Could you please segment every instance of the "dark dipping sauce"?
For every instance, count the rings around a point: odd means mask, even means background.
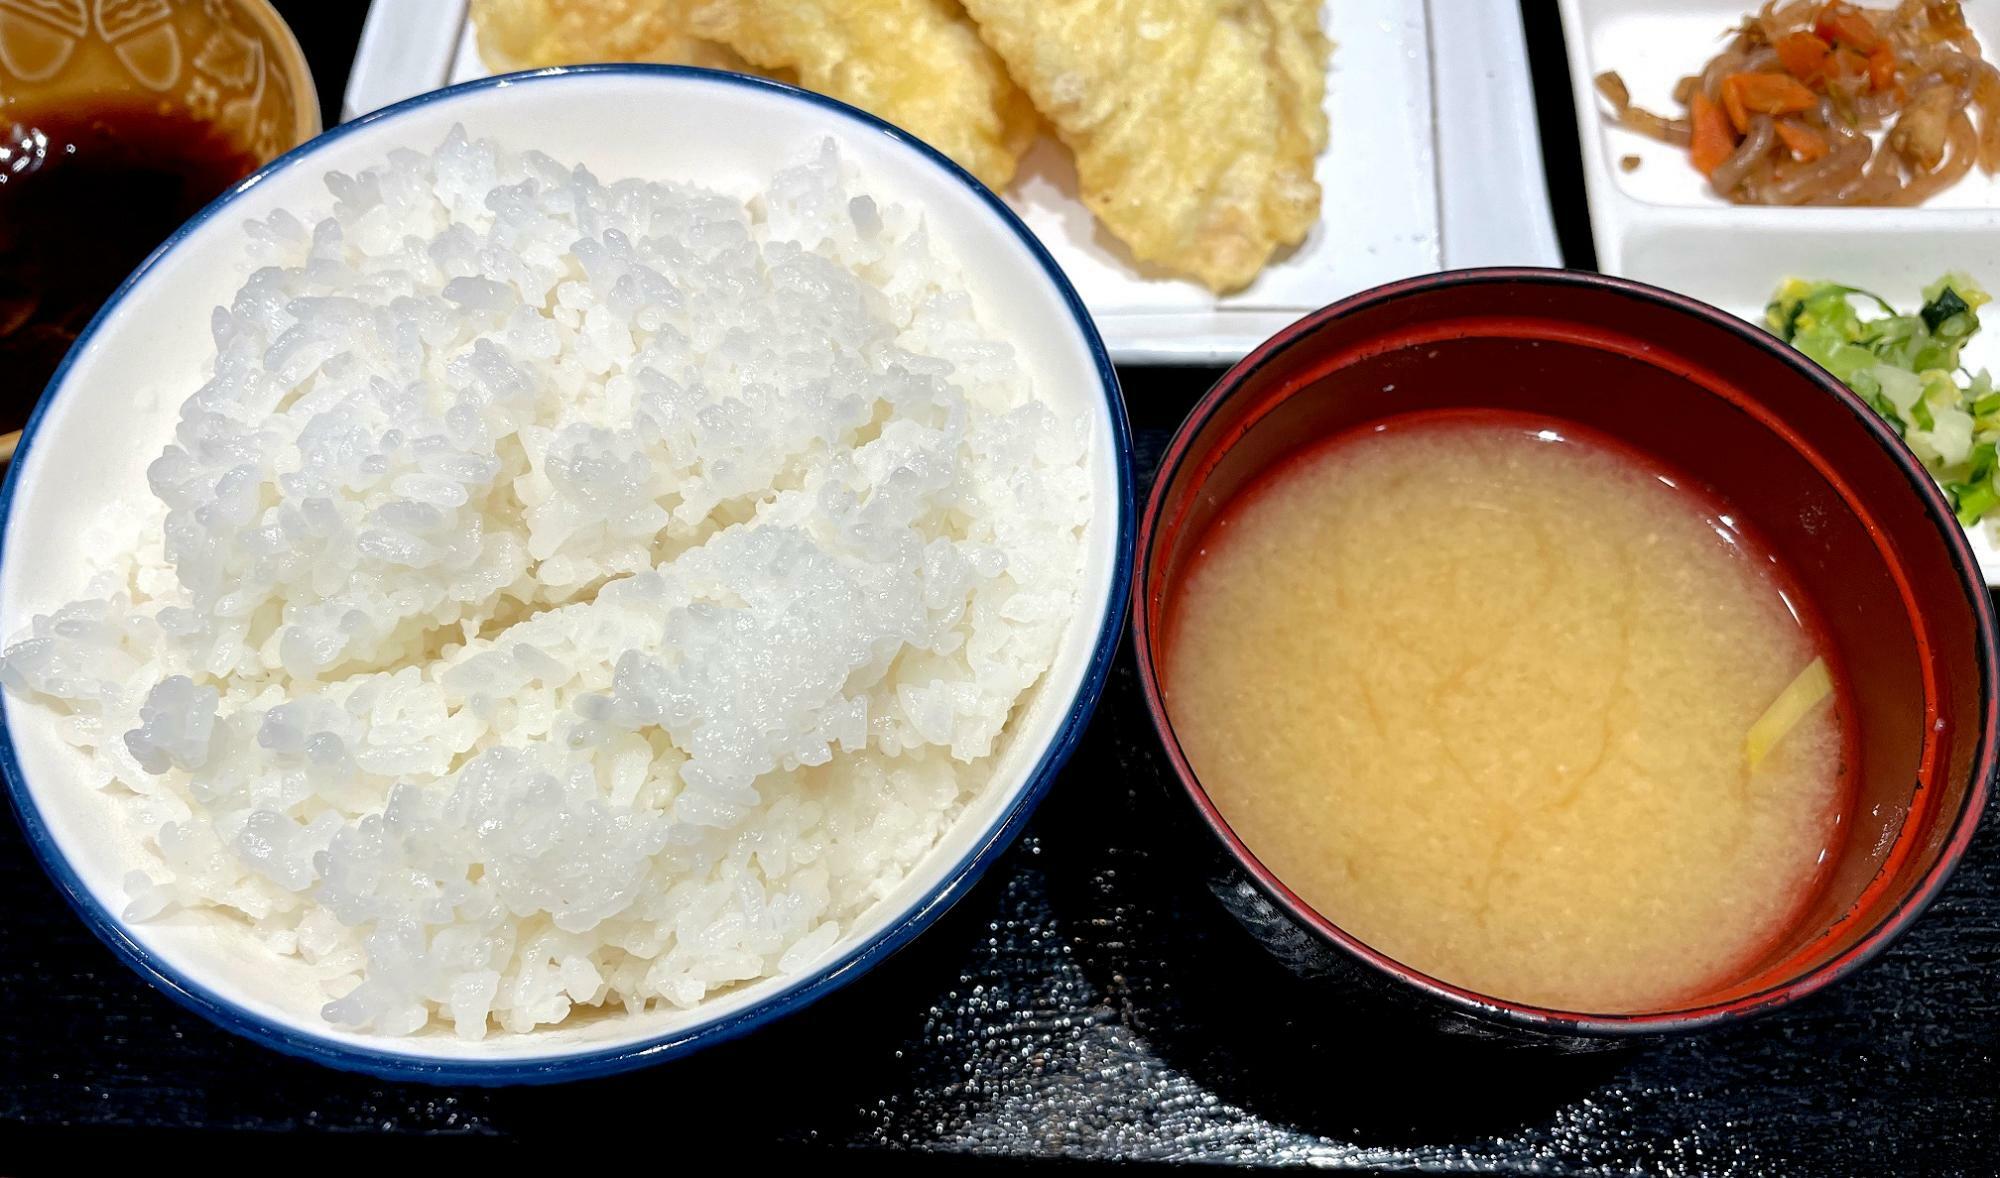
[[[162,113],[158,103],[133,100],[62,109],[0,111],[0,287],[0,432],[21,429],[65,354],[99,307],[146,256],[203,206],[257,166],[257,160],[223,133],[179,109]]]

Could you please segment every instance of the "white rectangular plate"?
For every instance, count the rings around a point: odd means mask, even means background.
[[[1788,276],[1836,280],[1877,293],[1902,310],[1918,307],[1922,288],[1949,270],[1967,271],[1993,289],[2000,284],[2000,182],[1974,171],[1959,184],[1917,208],[1775,208],[1732,205],[1714,194],[1681,150],[1614,125],[1592,79],[1605,70],[1619,71],[1637,104],[1670,115],[1680,112],[1671,94],[1678,79],[1698,70],[1723,45],[1724,33],[1756,5],[1754,0],[1560,0],[1594,242],[1600,269],[1684,293],[1759,324],[1772,292]],[[2000,524],[1989,520],[1969,533],[1989,585],[2000,585]],[[1964,11],[1990,57],[2000,46],[2000,4],[1968,3]],[[1964,355],[1969,367],[2000,366],[2000,310]],[[1629,173],[1618,164],[1627,155],[1640,163]]]
[[[1873,289],[1917,288],[1953,267],[2000,280],[2000,183],[1976,172],[1925,205],[1915,208],[1774,208],[1731,205],[1714,194],[1680,150],[1613,125],[1592,81],[1600,71],[1617,70],[1638,104],[1668,114],[1679,112],[1671,93],[1678,79],[1700,68],[1721,46],[1725,30],[1742,19],[1753,0],[1561,0],[1593,233],[1600,269],[1675,289],[1732,311],[1760,310],[1779,279],[1788,274],[1822,274]],[[1968,19],[1989,51],[2000,44],[2000,6],[1976,2],[1966,6]],[[1630,173],[1617,165],[1629,155],[1640,162]]]
[[[1492,264],[1560,265],[1541,165],[1526,53],[1518,11],[1512,3],[1407,3],[1402,0],[1330,0],[1323,19],[1335,43],[1326,100],[1332,139],[1316,170],[1324,191],[1322,219],[1302,245],[1270,265],[1248,289],[1221,298],[1195,283],[1141,270],[1075,198],[1075,180],[1066,150],[1046,140],[1032,149],[1006,198],[1051,250],[1090,308],[1115,360],[1122,363],[1226,363],[1235,361],[1281,327],[1330,302],[1389,280],[1446,268]],[[451,82],[484,76],[462,0],[378,0],[371,9],[346,97],[346,118]]]

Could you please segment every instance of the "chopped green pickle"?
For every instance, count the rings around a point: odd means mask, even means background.
[[[1988,371],[1965,372],[1959,358],[1963,346],[1979,329],[1978,311],[1991,297],[1967,275],[1952,272],[1925,289],[1923,305],[1916,314],[1904,315],[1875,294],[1836,283],[1787,279],[1767,307],[1766,322],[1772,331],[1845,383],[1894,428],[1948,494],[1961,523],[1971,526],[2000,505],[2000,466],[1995,457],[2000,435],[2000,396]]]

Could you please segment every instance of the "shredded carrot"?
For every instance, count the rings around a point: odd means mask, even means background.
[[[1738,135],[1747,134],[1749,127],[1749,114],[1742,100],[1739,79],[1745,75],[1738,74],[1725,77],[1720,86],[1721,103],[1729,121]]]
[[[1809,86],[1824,79],[1828,55],[1832,51],[1827,42],[1809,32],[1799,31],[1780,37],[1773,46],[1783,67],[1790,75]]]
[[[1702,92],[1698,91],[1692,97],[1690,112],[1692,128],[1690,152],[1693,166],[1705,175],[1710,174],[1734,152],[1737,141],[1722,110]]]
[[[1869,55],[1868,64],[1871,89],[1877,92],[1887,91],[1895,85],[1899,62],[1890,44],[1884,41]]]
[[[1785,119],[1776,123],[1775,130],[1786,146],[1800,161],[1810,163],[1827,155],[1831,146],[1820,132],[1795,120]]]
[[[1725,94],[1733,83],[1738,101],[1747,112],[1779,115],[1803,112],[1817,106],[1818,98],[1811,90],[1789,75],[1770,73],[1740,73],[1731,75],[1724,82]]]
[[[1883,41],[1869,16],[1850,5],[1836,0],[1822,7],[1815,23],[1815,33],[1823,40],[1848,47],[1863,55],[1871,53]]]

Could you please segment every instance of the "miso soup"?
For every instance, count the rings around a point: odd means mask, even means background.
[[[1802,914],[1833,854],[1846,794],[1839,676],[1785,575],[1723,506],[1623,448],[1563,424],[1506,414],[1423,414],[1343,435],[1283,466],[1228,507],[1204,537],[1172,604],[1162,670],[1169,720],[1198,779],[1247,848],[1307,904],[1373,948],[1437,979],[1495,997],[1569,1011],[1607,1014],[1667,1010],[1752,969]]]

